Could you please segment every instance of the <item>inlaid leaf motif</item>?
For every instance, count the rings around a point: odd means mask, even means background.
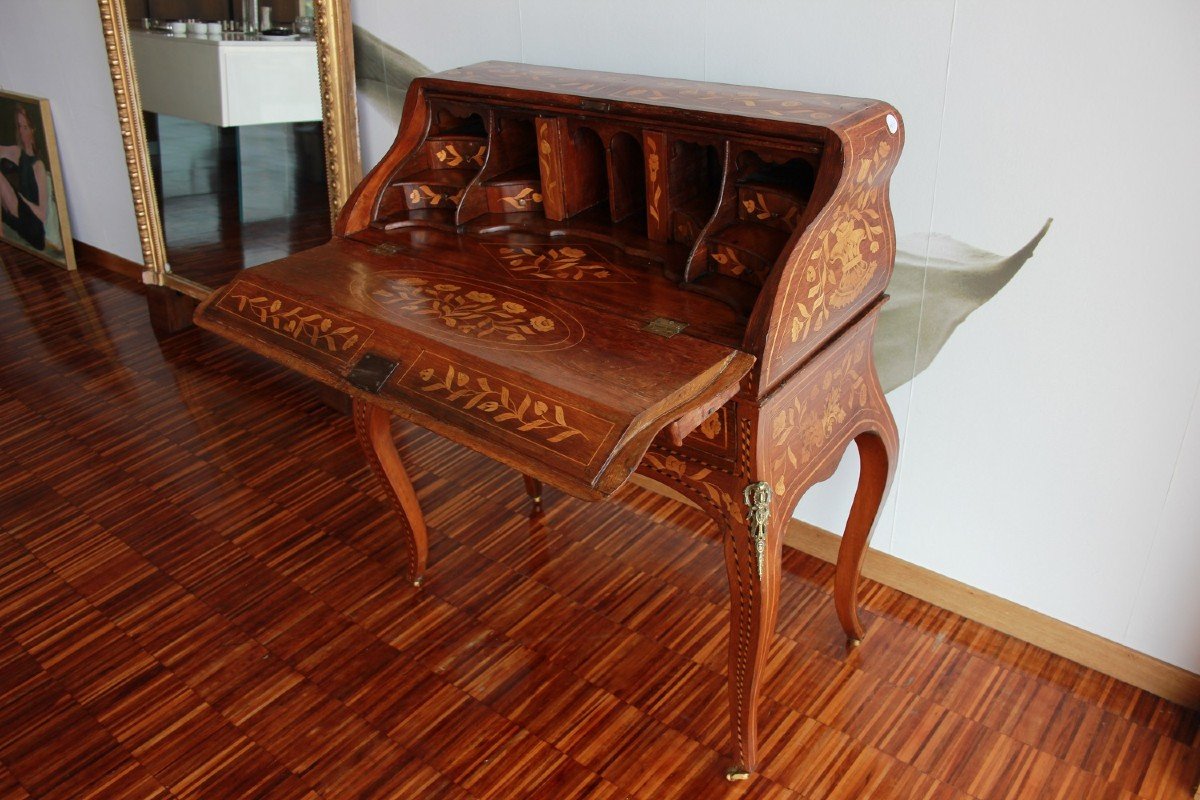
[[[325,349],[332,353],[347,351],[357,343],[359,338],[354,325],[342,325],[335,327],[336,322],[318,312],[306,313],[309,309],[289,301],[290,308],[285,308],[284,301],[278,298],[273,300],[263,295],[252,296],[238,293],[229,296],[237,301],[238,312],[247,312],[264,325],[268,325],[274,330],[287,334],[293,339],[303,341],[312,346]]]
[[[531,205],[541,204],[543,199],[541,194],[530,187],[526,187],[514,195],[501,197],[502,202],[510,206],[515,210],[524,210],[529,209]]]
[[[655,450],[650,450],[643,457],[642,466],[666,478],[670,482],[689,489],[719,512],[728,516],[733,522],[745,522],[744,507],[716,482],[713,470],[706,466]]]
[[[435,153],[437,160],[445,166],[451,168],[456,168],[468,163],[473,163],[478,166],[483,166],[486,150],[486,145],[478,145],[473,153],[465,154],[460,152],[454,144],[446,144]]]
[[[495,390],[485,376],[472,377],[466,372],[447,364],[446,372],[440,378],[433,368],[422,369],[420,376],[425,383],[421,390],[434,395],[444,395],[444,399],[466,410],[472,410],[485,414],[498,423],[513,423],[512,427],[518,432],[535,432],[548,443],[558,443],[576,435],[588,441],[581,430],[570,425],[562,406],[534,396],[527,392],[519,392],[522,396],[520,401],[514,403],[514,395],[507,386]]]

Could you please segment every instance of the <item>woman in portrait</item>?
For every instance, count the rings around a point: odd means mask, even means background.
[[[29,111],[24,105],[16,105],[15,114],[17,145],[0,145],[0,170],[6,174],[0,181],[0,211],[4,224],[10,227],[33,249],[42,250],[45,246],[45,225],[48,211],[49,195],[47,170],[41,154],[37,152],[35,131]],[[8,178],[8,173],[15,173],[15,188]]]

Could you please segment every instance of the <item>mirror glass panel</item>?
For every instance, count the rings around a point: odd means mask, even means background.
[[[317,45],[313,35],[313,0],[125,0],[133,65],[141,99],[150,162],[171,273],[211,288],[227,283],[240,270],[328,241],[330,233]]]

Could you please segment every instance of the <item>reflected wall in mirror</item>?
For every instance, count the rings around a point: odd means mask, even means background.
[[[346,0],[99,0],[146,263],[145,281],[199,298],[231,279],[238,270],[325,242],[330,237],[330,219],[360,175],[349,44]]]

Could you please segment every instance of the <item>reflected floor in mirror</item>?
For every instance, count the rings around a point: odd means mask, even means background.
[[[832,604],[833,567],[797,552],[786,552],[779,628],[764,682],[762,771],[744,783],[725,782],[727,577],[715,528],[697,512],[633,485],[594,505],[548,491],[544,515],[531,518],[520,475],[410,425],[393,426],[431,528],[431,565],[422,588],[410,586],[395,516],[364,461],[350,420],[326,407],[299,377],[195,328],[159,343],[151,332],[139,286],[83,261],[71,275],[4,247],[0,277],[0,583],[0,796],[7,798],[646,798],[948,798],[1190,798],[1200,765],[1200,715],[871,581],[863,594],[866,641],[847,655]]]
[[[229,282],[238,270],[270,261],[329,241],[330,229],[321,123],[276,124],[223,128],[161,114],[145,114],[150,153],[171,268],[178,275],[214,288]]]

